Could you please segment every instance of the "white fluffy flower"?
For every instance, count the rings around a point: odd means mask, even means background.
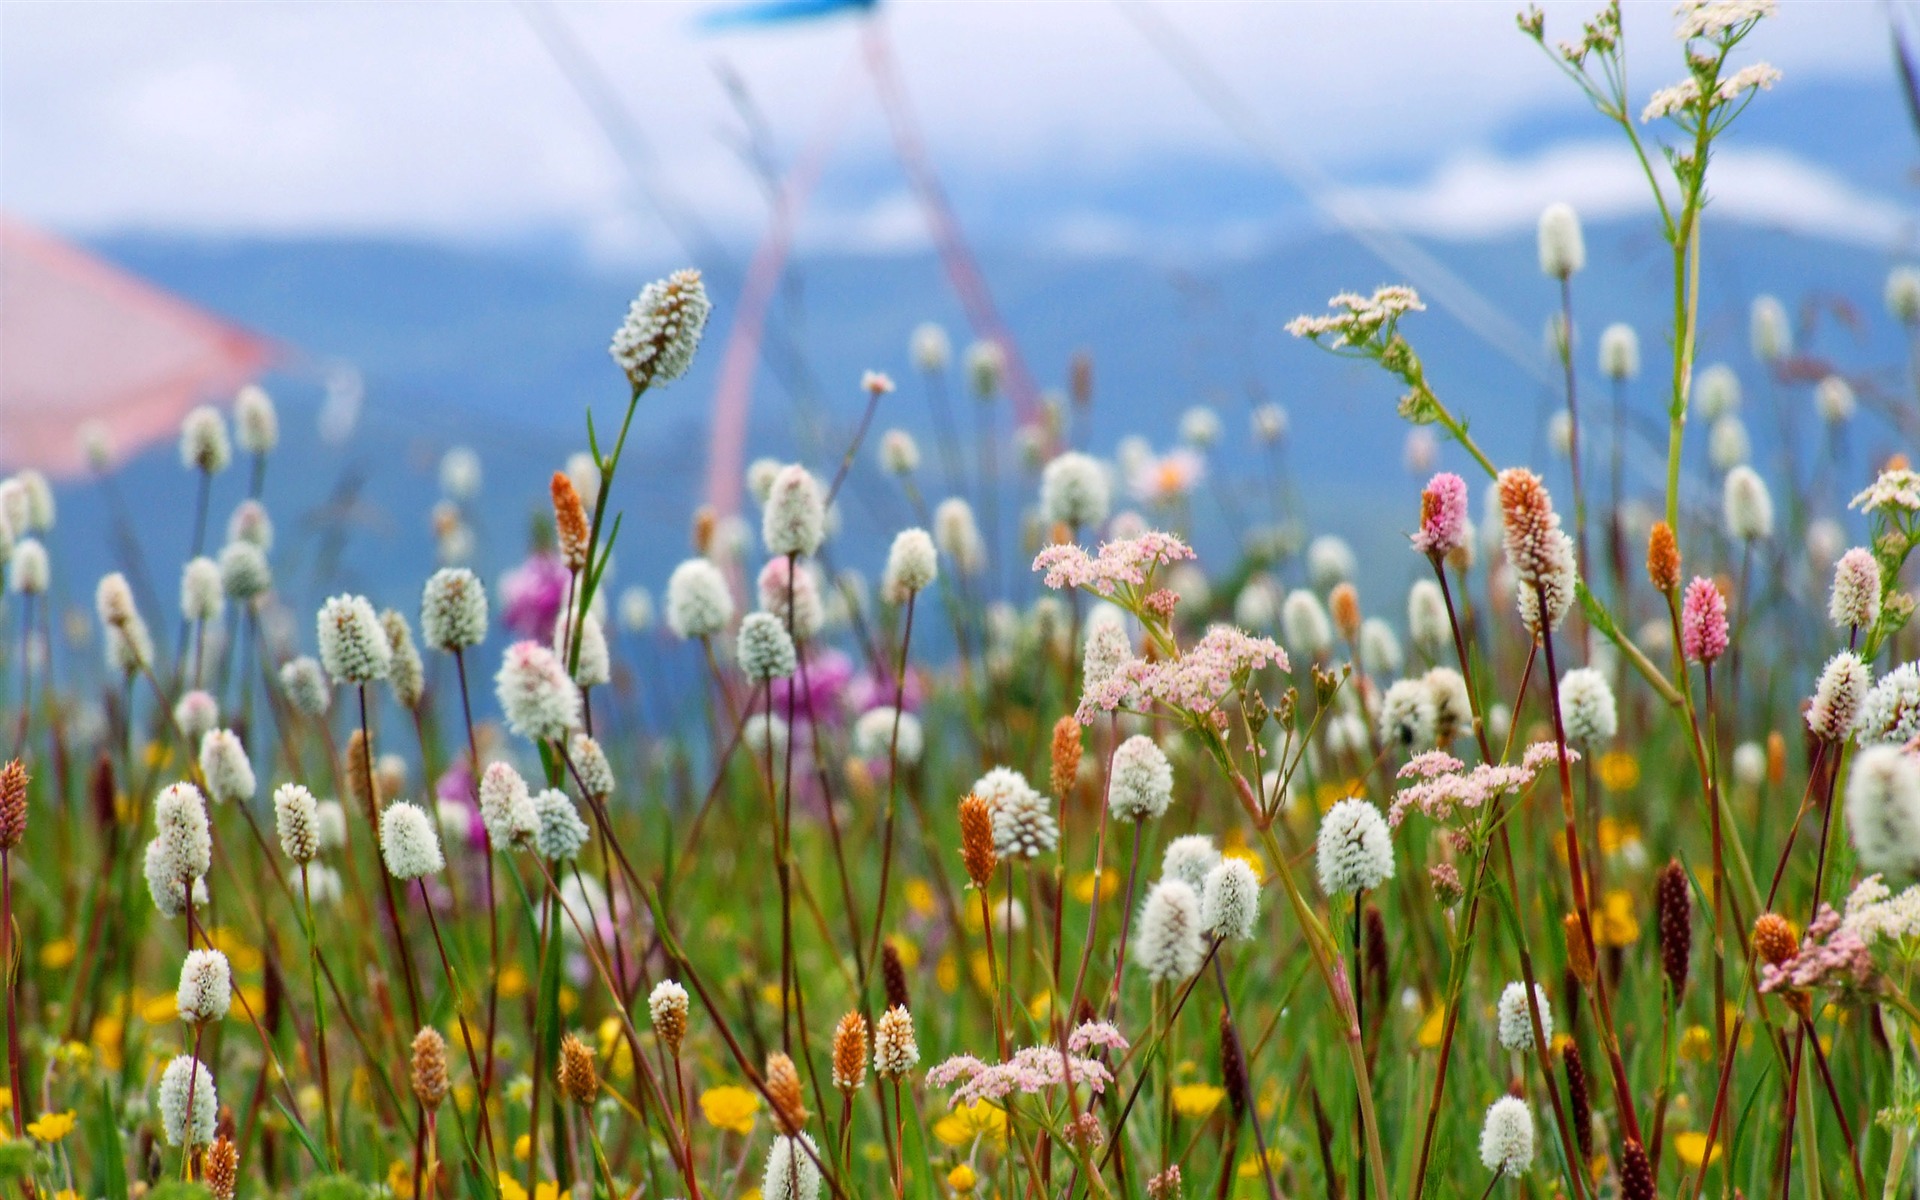
[[[319,847],[322,852],[340,851],[347,845],[347,824],[343,805],[337,799],[319,801],[316,806],[316,829]]]
[[[115,572],[101,578],[96,590],[96,609],[105,632],[107,663],[116,673],[130,676],[152,665],[154,648],[151,636],[135,605],[131,589],[123,574]]]
[[[1861,751],[1853,763],[1845,794],[1845,815],[1861,871],[1909,877],[1920,874],[1920,759],[1893,746],[1872,746]]]
[[[557,656],[548,648],[528,639],[508,647],[496,679],[496,694],[511,731],[534,742],[562,741],[581,720],[581,695]]]
[[[822,630],[826,619],[826,610],[821,598],[819,577],[812,563],[793,564],[784,556],[766,562],[756,582],[760,610],[779,617],[797,642],[812,638]]]
[[[180,586],[180,603],[183,619],[190,622],[212,621],[220,616],[224,608],[225,596],[218,564],[208,557],[202,556],[189,560],[183,567]]]
[[[1885,283],[1884,300],[1889,313],[1902,324],[1912,326],[1920,323],[1920,268],[1905,264],[1892,267]]]
[[[227,594],[244,605],[271,590],[273,579],[272,570],[264,550],[253,541],[231,541],[221,549],[218,561],[221,584]]]
[[[1317,842],[1317,868],[1322,888],[1330,896],[1374,889],[1394,875],[1394,862],[1391,840],[1386,823],[1374,806],[1363,799],[1349,798],[1334,804],[1322,819]]]
[[[815,476],[802,465],[792,464],[782,468],[774,478],[763,511],[762,539],[768,554],[783,557],[793,555],[805,556],[815,554],[825,537],[827,521],[824,490]]]
[[[818,1200],[822,1183],[820,1171],[814,1160],[800,1144],[803,1140],[808,1148],[815,1144],[807,1134],[801,1133],[793,1137],[776,1135],[769,1150],[760,1191],[765,1200]]]
[[[1358,561],[1350,545],[1343,538],[1329,534],[1315,537],[1307,547],[1307,569],[1312,586],[1318,591],[1328,591],[1339,583],[1351,581],[1358,571]]]
[[[889,474],[903,476],[912,474],[920,465],[920,454],[918,446],[912,435],[904,430],[895,428],[885,431],[878,444],[877,456],[882,469]]]
[[[1853,723],[1853,733],[1861,746],[1880,744],[1903,745],[1920,735],[1920,664],[1908,663],[1892,670],[1865,693]]]
[[[541,858],[551,861],[566,861],[574,859],[590,839],[592,832],[580,816],[574,803],[565,793],[557,789],[546,789],[532,800],[538,819],[538,827],[534,837],[534,848]]]
[[[736,658],[745,677],[757,687],[792,676],[797,668],[797,656],[793,640],[780,619],[767,612],[753,612],[742,621],[737,635]]]
[[[1236,857],[1224,859],[1206,875],[1201,896],[1200,916],[1202,928],[1215,938],[1248,940],[1254,936],[1259,907],[1259,881],[1250,864],[1243,859]]]
[[[283,692],[296,710],[309,717],[321,717],[327,712],[330,702],[330,688],[318,661],[309,656],[299,656],[283,664],[280,670],[280,679]]]
[[[724,630],[734,615],[734,602],[725,577],[713,562],[705,558],[693,558],[682,562],[670,576],[666,593],[666,618],[669,626],[677,636],[686,639],[710,637]]]
[[[1501,1096],[1488,1108],[1480,1140],[1480,1155],[1484,1166],[1500,1175],[1515,1176],[1525,1173],[1530,1167],[1534,1151],[1534,1128],[1531,1110],[1524,1100],[1511,1096]]]
[[[1543,211],[1538,222],[1538,251],[1541,270],[1549,277],[1564,280],[1583,268],[1586,256],[1581,224],[1575,210],[1566,203],[1552,203]]]
[[[1376,617],[1363,620],[1359,640],[1359,656],[1363,667],[1371,676],[1383,676],[1399,671],[1404,664],[1404,656],[1398,639],[1391,626],[1381,619]]]
[[[1565,673],[1559,687],[1561,720],[1569,743],[1584,748],[1610,740],[1617,733],[1618,723],[1616,702],[1612,688],[1603,673],[1591,668],[1575,668]]]
[[[398,879],[411,880],[443,871],[445,862],[433,820],[423,808],[406,801],[397,801],[381,814],[380,829],[381,852],[389,874]]]
[[[278,444],[279,426],[277,414],[273,401],[265,390],[256,385],[249,384],[240,389],[235,401],[235,421],[239,444],[248,453],[258,455],[270,454]]]
[[[274,527],[270,516],[264,505],[256,499],[248,498],[236,506],[227,523],[227,540],[248,542],[256,546],[264,553],[271,550],[274,538]]]
[[[1222,856],[1209,835],[1191,834],[1175,838],[1169,842],[1164,852],[1162,863],[1162,876],[1184,881],[1199,894],[1204,887],[1207,876],[1222,860]]]
[[[1534,1047],[1533,1030],[1524,983],[1511,981],[1503,991],[1497,1006],[1498,1038],[1503,1047],[1513,1051],[1528,1051]],[[1535,999],[1539,1012],[1541,1031],[1547,1042],[1552,1043],[1553,1025],[1550,1003],[1544,988],[1535,984]]]
[[[1439,658],[1451,645],[1451,628],[1443,594],[1438,584],[1431,579],[1421,579],[1412,586],[1408,595],[1408,631],[1413,644],[1431,658]]]
[[[1102,604],[1094,609],[1088,619],[1083,656],[1083,685],[1090,689],[1109,680],[1113,674],[1134,657],[1132,645],[1126,630],[1124,613],[1112,604]]]
[[[1388,688],[1380,707],[1379,726],[1382,740],[1404,753],[1414,753],[1433,747],[1438,715],[1432,692],[1420,678],[1398,680]]]
[[[1199,449],[1211,448],[1218,440],[1221,434],[1221,423],[1218,415],[1210,406],[1198,405],[1186,410],[1181,419],[1179,429],[1181,440]]]
[[[1858,656],[1850,651],[1841,651],[1832,657],[1823,669],[1806,713],[1806,722],[1811,731],[1824,739],[1836,741],[1848,736],[1872,683],[1870,670]]]
[[[1333,636],[1331,622],[1324,607],[1316,595],[1305,589],[1297,589],[1287,596],[1281,611],[1282,632],[1288,647],[1306,657],[1316,657],[1331,650]]]
[[[427,644],[441,650],[451,651],[475,645],[485,638],[488,621],[488,599],[483,585],[472,572],[464,568],[452,567],[436,571],[427,581],[423,590],[420,616],[422,635]]]
[[[530,844],[539,831],[540,817],[525,781],[510,764],[496,760],[484,770],[478,791],[481,819],[493,848],[498,851],[520,848]]]
[[[204,734],[199,751],[199,764],[212,798],[217,803],[232,801],[251,801],[257,789],[257,781],[243,742],[234,732],[224,729],[214,729]]]
[[[424,668],[405,617],[396,610],[388,609],[380,614],[380,623],[391,651],[388,681],[396,699],[404,709],[413,710],[420,704],[425,692]]]
[[[1792,328],[1784,306],[1773,295],[1761,294],[1753,300],[1750,311],[1750,345],[1755,358],[1763,363],[1772,364],[1792,354],[1794,342]]]
[[[1109,808],[1114,819],[1141,821],[1163,817],[1172,803],[1173,775],[1171,765],[1165,753],[1153,739],[1144,735],[1133,735],[1114,751],[1109,784]]]
[[[1022,774],[1013,768],[998,765],[976,781],[971,791],[987,802],[992,809],[995,849],[1001,858],[1035,858],[1054,850],[1058,843],[1058,827],[1048,800],[1034,789]]]
[[[1040,487],[1041,518],[1050,523],[1064,524],[1073,528],[1094,528],[1104,523],[1110,511],[1111,485],[1106,469],[1098,460],[1085,453],[1070,451],[1053,458],[1042,471]]]
[[[586,688],[608,684],[612,680],[611,658],[602,620],[595,612],[589,611],[580,623],[578,663],[571,676],[579,687]],[[563,663],[572,662],[573,612],[563,612],[556,621],[553,636],[553,649]]]
[[[194,690],[184,694],[174,706],[174,719],[181,733],[190,744],[200,742],[209,731],[217,727],[219,720],[218,701],[206,690]]]
[[[920,1060],[913,1020],[909,1011],[904,1005],[894,1005],[883,1012],[875,1026],[873,1066],[877,1074],[884,1078],[900,1079]]]
[[[47,551],[39,538],[22,538],[14,547],[10,563],[10,585],[16,593],[30,596],[45,593],[50,583],[50,565]]]
[[[928,373],[944,372],[950,363],[952,350],[949,337],[941,326],[932,322],[922,322],[912,331],[909,347],[909,356],[916,369]]]
[[[753,713],[743,721],[741,737],[742,742],[755,756],[764,756],[770,752],[776,757],[784,754],[789,740],[789,728],[787,723],[779,714]]]
[[[319,854],[319,822],[317,804],[311,792],[301,784],[287,783],[278,787],[273,794],[277,833],[283,852],[295,863],[306,864]]]
[[[462,502],[474,499],[479,493],[483,480],[482,464],[478,454],[469,447],[460,444],[446,451],[439,464],[439,483],[444,494],[450,499]]]
[[[1839,425],[1851,419],[1857,408],[1857,401],[1853,389],[1844,378],[1837,375],[1828,375],[1817,384],[1814,391],[1814,401],[1816,409],[1822,420],[1829,425]]]
[[[896,710],[889,705],[865,711],[855,722],[852,733],[853,752],[857,757],[871,761],[887,761],[893,754],[895,736]],[[897,753],[900,764],[911,767],[919,762],[924,751],[924,735],[920,719],[912,713],[898,713]]]
[[[569,741],[568,755],[583,791],[587,796],[602,798],[612,795],[616,787],[616,779],[606,754],[598,742],[582,731],[575,731]]]
[[[1599,340],[1598,355],[1600,370],[1608,378],[1617,381],[1632,380],[1640,372],[1640,351],[1636,331],[1626,323],[1615,323],[1606,327]]]
[[[1729,471],[1724,484],[1723,497],[1724,518],[1728,535],[1735,540],[1747,541],[1771,537],[1773,529],[1773,506],[1769,490],[1763,480],[1750,467],[1738,466]]]
[[[890,548],[882,577],[881,595],[891,603],[900,603],[932,584],[937,576],[937,556],[934,541],[924,529],[910,528],[897,534]]]
[[[1205,956],[1199,898],[1192,887],[1178,879],[1161,879],[1149,892],[1141,906],[1132,954],[1152,981],[1159,983],[1184,981],[1198,970]]]
[[[231,448],[224,419],[216,408],[203,404],[190,411],[183,420],[179,447],[182,464],[190,470],[198,470],[210,475],[224,470],[231,460]]]
[[[643,633],[652,626],[654,618],[653,596],[643,587],[635,585],[626,588],[621,592],[617,606],[620,627],[626,632],[636,634]]]
[[[210,871],[212,851],[211,834],[203,795],[195,785],[183,782],[169,785],[159,793],[154,806],[156,840],[160,847],[167,878],[177,883],[204,877]]]
[[[995,342],[982,339],[969,344],[964,355],[964,368],[971,389],[976,397],[984,401],[991,399],[999,392],[1006,368],[1006,352]]]
[[[1715,470],[1726,472],[1747,463],[1751,457],[1751,443],[1745,424],[1737,414],[1727,413],[1714,420],[1709,428],[1708,443],[1709,461]]]
[[[1739,377],[1731,367],[1724,363],[1716,363],[1703,370],[1695,385],[1695,400],[1701,419],[1711,422],[1736,413],[1742,403],[1742,390]]]
[[[18,527],[18,531],[45,534],[54,528],[56,517],[56,503],[49,481],[41,471],[31,468],[24,468],[13,477],[13,481],[24,495],[26,512],[24,523]]]
[[[973,576],[985,565],[985,544],[974,517],[973,510],[966,500],[951,496],[936,507],[933,522],[933,535],[937,546],[962,576]]]
[[[229,961],[220,950],[190,950],[183,963],[176,995],[176,1008],[181,1020],[192,1026],[224,1019],[230,1009],[232,994]]]
[[[144,875],[152,901],[160,915],[169,919],[179,916],[184,910],[187,888],[175,873],[162,838],[157,837],[148,843],[144,856]],[[209,900],[204,878],[194,878],[192,885],[193,902],[196,908],[203,907]]]
[[[688,370],[696,353],[711,307],[698,270],[679,270],[665,279],[647,284],[631,304],[626,319],[613,336],[610,352],[637,390],[674,381]]]
[[[164,1069],[158,1091],[158,1102],[163,1130],[170,1145],[207,1145],[213,1141],[217,1122],[218,1100],[212,1075],[204,1064],[189,1056],[181,1055],[172,1059]]]
[[[1834,626],[1842,631],[1851,627],[1870,628],[1877,622],[1881,609],[1882,573],[1878,562],[1868,550],[1856,547],[1843,554],[1835,566],[1834,577],[1829,599],[1829,616]]]
[[[317,620],[319,655],[327,674],[337,682],[356,685],[385,678],[391,667],[391,648],[374,609],[366,597],[344,594],[329,598],[320,609]]]
[[[1433,700],[1435,716],[1434,744],[1442,748],[1449,746],[1456,739],[1471,734],[1473,720],[1472,701],[1462,674],[1452,667],[1435,666],[1419,678]]]

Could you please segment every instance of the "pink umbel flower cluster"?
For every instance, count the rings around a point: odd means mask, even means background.
[[[1387,815],[1388,825],[1397,828],[1410,809],[1417,809],[1435,821],[1446,821],[1460,809],[1477,810],[1497,796],[1518,793],[1533,783],[1541,767],[1557,761],[1558,749],[1555,743],[1542,741],[1529,746],[1518,764],[1480,764],[1468,770],[1463,762],[1440,749],[1417,755],[1399,770],[1398,778],[1420,780],[1396,793]],[[1568,763],[1578,761],[1579,753],[1568,748]]]
[[[1779,964],[1768,964],[1762,967],[1760,990],[1764,994],[1786,989],[1808,989],[1821,986],[1861,987],[1871,975],[1873,966],[1867,942],[1856,929],[1845,924],[1840,914],[1829,905],[1821,904],[1817,916],[1808,928],[1795,955]]]
[[[1252,672],[1273,665],[1286,672],[1291,667],[1285,651],[1274,641],[1226,625],[1213,626],[1194,646],[1174,659],[1155,663],[1135,658],[1121,665],[1106,679],[1087,687],[1075,717],[1085,725],[1100,713],[1126,708],[1143,711],[1159,706],[1193,722],[1223,728],[1228,717],[1219,704],[1228,694],[1243,687]]]
[[[1097,1060],[1076,1055],[1064,1057],[1056,1046],[1036,1046],[1019,1049],[1007,1063],[989,1064],[971,1055],[955,1055],[927,1072],[927,1082],[934,1087],[954,1088],[953,1101],[957,1104],[971,1104],[981,1100],[998,1101],[1015,1092],[1032,1095],[1069,1081],[1076,1085],[1084,1085],[1094,1094],[1102,1093],[1114,1078],[1106,1066]]]
[[[1687,660],[1710,665],[1725,653],[1729,645],[1729,633],[1726,601],[1716,585],[1705,577],[1696,576],[1686,587],[1683,598],[1681,620],[1681,639],[1683,652]]]
[[[1097,555],[1090,555],[1078,544],[1064,543],[1045,547],[1034,559],[1033,570],[1044,571],[1044,583],[1052,589],[1081,588],[1109,598],[1122,588],[1144,588],[1155,569],[1172,562],[1194,559],[1194,551],[1175,535],[1149,531],[1137,537],[1102,543]]]
[[[1324,344],[1329,348],[1337,350],[1367,343],[1383,332],[1389,334],[1399,318],[1407,312],[1424,311],[1425,306],[1412,288],[1399,285],[1379,287],[1369,298],[1353,293],[1341,293],[1331,298],[1328,303],[1331,313],[1319,316],[1301,315],[1286,325],[1287,333],[1318,342],[1332,335]]]
[[[1442,472],[1433,476],[1421,496],[1421,526],[1411,539],[1415,549],[1430,556],[1444,557],[1463,545],[1467,539],[1468,519],[1468,491],[1464,480],[1455,473]]]
[[[1085,1021],[1069,1035],[1068,1050],[1075,1054],[1084,1054],[1090,1049],[1103,1049],[1123,1054],[1131,1044],[1111,1021]]]

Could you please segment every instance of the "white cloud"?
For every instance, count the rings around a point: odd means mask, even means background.
[[[1643,214],[1655,209],[1647,182],[1633,154],[1622,144],[1594,142],[1561,145],[1526,159],[1507,159],[1476,152],[1449,160],[1424,181],[1408,186],[1345,189],[1332,198],[1333,205],[1350,219],[1443,238],[1472,239],[1533,227],[1543,207],[1557,201],[1570,201],[1589,221]],[[1835,174],[1781,149],[1728,149],[1715,154],[1708,179],[1713,215],[1743,222],[1866,245],[1884,245],[1911,227],[1915,213],[1889,199],[1857,189]]]

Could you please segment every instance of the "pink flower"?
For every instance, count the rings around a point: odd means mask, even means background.
[[[1136,706],[1144,711],[1158,705],[1193,721],[1207,721],[1220,728],[1226,715],[1219,705],[1229,693],[1243,686],[1252,672],[1273,665],[1283,672],[1291,669],[1286,653],[1276,642],[1227,626],[1214,626],[1187,652],[1172,660],[1156,662],[1135,659],[1122,664],[1108,678],[1086,689],[1076,715],[1083,724],[1091,722],[1096,713]]]
[[[503,619],[508,628],[523,638],[545,643],[551,641],[554,624],[565,601],[570,577],[559,556],[549,553],[535,554],[502,577],[500,588],[503,607]]]
[[[1034,558],[1033,569],[1045,571],[1044,582],[1050,589],[1081,588],[1109,597],[1122,586],[1143,588],[1155,569],[1164,564],[1194,558],[1194,551],[1172,534],[1149,532],[1134,538],[1104,543],[1096,556],[1090,555],[1080,546],[1068,543],[1050,545]]]
[[[1083,1054],[1090,1048],[1102,1048],[1117,1052],[1125,1052],[1130,1044],[1113,1023],[1102,1021],[1089,1021],[1083,1023],[1074,1030],[1069,1037],[1068,1048],[1072,1053]]]
[[[1681,621],[1682,649],[1687,660],[1710,664],[1726,652],[1729,642],[1728,621],[1725,599],[1711,580],[1697,576],[1688,585],[1684,593]]]
[[[1551,742],[1538,742],[1527,747],[1520,764],[1480,764],[1467,771],[1459,761],[1437,750],[1418,756],[1399,771],[1400,778],[1421,777],[1421,781],[1398,791],[1388,811],[1388,825],[1397,828],[1409,809],[1417,809],[1435,821],[1445,821],[1460,809],[1476,810],[1497,796],[1519,792],[1533,783],[1541,766],[1557,760],[1557,746]],[[1578,761],[1578,752],[1568,749],[1568,762]]]
[[[1416,550],[1432,556],[1445,556],[1464,544],[1466,539],[1468,496],[1466,484],[1457,474],[1444,472],[1434,475],[1421,496],[1421,526],[1411,539]]]
[[[1786,988],[1812,988],[1817,986],[1858,987],[1868,981],[1873,965],[1867,943],[1856,931],[1845,926],[1840,915],[1829,905],[1821,904],[1816,918],[1808,928],[1797,953],[1782,963],[1763,966],[1760,992],[1767,993]]]

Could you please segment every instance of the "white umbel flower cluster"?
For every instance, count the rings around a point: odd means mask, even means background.
[[[1391,840],[1385,820],[1374,806],[1363,799],[1349,798],[1334,804],[1322,820],[1317,841],[1317,869],[1323,890],[1331,897],[1373,889],[1394,875],[1394,863]]]
[[[1498,1037],[1502,1046],[1509,1050],[1522,1052],[1531,1050],[1535,1044],[1524,982],[1510,982],[1502,993],[1497,1006]],[[1535,1000],[1538,1008],[1542,1035],[1551,1044],[1553,1025],[1551,1008],[1545,989],[1536,983]]]
[[[1206,952],[1202,931],[1200,900],[1192,887],[1180,880],[1162,878],[1149,892],[1142,905],[1132,953],[1151,981],[1158,983],[1183,982],[1198,970]]]
[[[391,667],[391,649],[372,604],[363,596],[342,594],[328,599],[319,611],[317,625],[319,656],[327,673],[335,682],[356,685],[385,678]]]
[[[671,382],[684,375],[694,359],[711,307],[699,271],[687,269],[675,272],[666,279],[649,283],[632,303],[625,320],[612,339],[610,352],[636,390]]]
[[[1491,1105],[1486,1114],[1480,1141],[1480,1155],[1484,1166],[1502,1176],[1515,1176],[1525,1173],[1530,1167],[1534,1151],[1534,1127],[1532,1113],[1525,1101],[1511,1096],[1502,1096]]]
[[[163,1131],[170,1145],[204,1146],[213,1142],[217,1122],[218,1102],[212,1075],[204,1064],[186,1054],[172,1059],[164,1069],[158,1091],[158,1103]]]
[[[1200,911],[1201,927],[1208,935],[1224,940],[1248,940],[1254,936],[1259,909],[1259,880],[1249,863],[1240,857],[1224,858],[1205,876],[1201,897]]]
[[[1094,528],[1104,523],[1109,513],[1111,502],[1111,485],[1106,469],[1098,460],[1084,453],[1071,451],[1053,458],[1043,469],[1040,486],[1040,506],[1043,519],[1050,523],[1064,524],[1073,528]]]
[[[1173,775],[1171,765],[1164,751],[1147,735],[1134,735],[1121,744],[1113,753],[1109,789],[1109,808],[1112,816],[1119,821],[1157,819],[1165,814],[1172,803]]]
[[[183,962],[176,998],[176,1007],[180,1019],[190,1025],[199,1025],[224,1019],[230,1010],[232,995],[230,966],[226,956],[219,950],[203,949],[190,951]]]
[[[579,691],[557,656],[548,648],[528,639],[508,647],[496,679],[496,695],[512,732],[535,742],[563,741],[580,721],[582,708]]]
[[[423,808],[406,801],[397,801],[381,814],[380,835],[382,856],[389,874],[400,880],[412,880],[444,870],[445,862],[433,820]]]

